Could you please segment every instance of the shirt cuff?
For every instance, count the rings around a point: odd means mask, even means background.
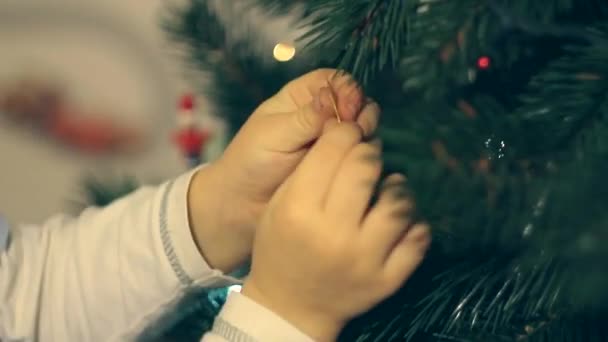
[[[237,292],[230,292],[226,302],[215,321],[212,332],[223,337],[227,340],[281,342],[287,341],[294,342],[315,342],[312,338],[305,334],[285,320],[270,310],[259,304],[242,294]]]
[[[173,268],[181,283],[186,286],[194,285],[207,287],[214,286],[220,287],[243,283],[238,279],[224,274],[220,270],[212,269],[201,254],[193,238],[188,215],[187,195],[191,181],[198,168],[180,176],[166,186],[163,200],[161,204],[161,218],[160,222],[161,236],[165,250]]]

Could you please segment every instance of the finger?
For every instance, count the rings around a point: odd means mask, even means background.
[[[404,281],[410,277],[423,260],[431,242],[431,238],[430,229],[428,225],[424,223],[420,223],[415,225],[403,236],[392,250],[389,255],[384,266],[384,273],[387,284],[393,291],[401,287]]]
[[[333,118],[331,118],[326,121],[323,128],[322,134],[324,134],[339,124],[339,123],[335,117]]]
[[[335,69],[328,79],[329,83],[335,88],[333,89],[338,89],[349,83],[354,82],[354,79],[351,74],[342,69]]]
[[[414,207],[413,201],[405,196],[403,187],[404,179],[402,175],[396,174],[388,177],[382,184],[378,200],[369,211],[363,222],[362,234],[365,239],[369,241],[369,249],[377,251],[385,251],[377,255],[377,263],[384,263],[389,253],[397,242],[410,227],[413,222],[412,215]]]
[[[331,90],[337,111],[341,119],[345,121],[354,121],[360,111],[363,104],[363,92],[359,86],[348,73],[334,69],[318,69],[291,81],[280,90],[277,95],[266,102],[278,103],[287,110],[292,111],[311,102],[320,89],[326,87]]]
[[[368,100],[358,116],[356,121],[361,127],[363,131],[364,137],[369,137],[373,135],[377,129],[381,110],[379,106],[374,100],[368,99]]]
[[[406,198],[406,191],[405,187],[406,177],[399,173],[395,173],[390,175],[384,179],[380,188],[378,199],[375,206],[381,206],[388,205],[399,200]]]
[[[271,129],[264,129],[264,134],[259,135],[261,145],[268,150],[280,152],[294,152],[299,150],[320,136],[326,121],[334,117],[331,99],[330,90],[326,87],[321,89],[311,102],[304,106],[298,107],[295,111],[282,113],[273,114],[256,119],[258,124]]]
[[[362,234],[368,243],[369,249],[375,251],[374,262],[381,264],[385,262],[392,249],[401,238],[411,227],[413,223],[411,213],[413,206],[409,200],[399,200],[388,203],[381,207],[376,205],[370,210],[362,225]]]
[[[355,121],[358,116],[359,115],[364,102],[364,97],[362,89],[356,81],[348,74],[340,71],[330,82],[336,103],[337,110],[341,120],[348,121]]]
[[[328,191],[338,169],[343,160],[352,148],[361,141],[362,135],[360,128],[356,124],[348,123],[341,123],[330,129],[318,139],[294,172],[291,189],[296,193],[298,200],[321,208],[324,202]]]
[[[304,106],[312,101],[315,94],[317,94],[320,89],[328,86],[328,80],[332,78],[337,73],[337,69],[321,68],[303,75],[289,82],[281,89],[277,95],[282,98],[285,98],[295,106],[289,110],[294,110],[298,107]]]
[[[382,164],[379,144],[365,143],[361,143],[352,149],[345,159],[336,175],[335,181],[332,185],[328,195],[325,210],[349,221],[358,227],[368,207],[376,185],[380,177],[382,169]]]

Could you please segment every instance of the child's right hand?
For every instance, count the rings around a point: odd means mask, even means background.
[[[369,204],[381,172],[380,149],[373,144],[361,143],[362,133],[354,123],[342,123],[327,129],[288,180],[279,188],[262,218],[255,237],[251,272],[243,288],[243,294],[276,313],[310,336],[320,341],[334,341],[348,320],[366,311],[397,290],[407,280],[423,259],[430,242],[429,227],[410,221],[408,214],[414,204],[397,194],[399,186],[386,186],[375,205],[370,209]],[[386,183],[402,182],[403,177],[391,176]]]

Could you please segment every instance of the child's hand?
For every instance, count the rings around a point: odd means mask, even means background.
[[[258,107],[230,144],[220,159],[202,170],[194,178],[191,186],[190,215],[195,237],[206,258],[213,267],[229,271],[245,261],[250,254],[255,228],[261,214],[275,191],[292,172],[307,152],[312,142],[320,136],[326,123],[336,119],[332,96],[332,91],[342,122],[357,122],[366,135],[371,135],[376,128],[380,109],[375,103],[364,100],[361,90],[347,75],[335,75],[336,69],[322,69],[307,74],[287,84],[281,91]],[[208,194],[209,200],[195,199],[198,194]]]
[[[369,203],[381,172],[380,150],[376,145],[361,142],[361,131],[351,123],[342,123],[330,128],[317,142],[288,180],[275,194],[263,216],[255,238],[251,273],[244,286],[242,293],[276,313],[318,341],[333,341],[348,320],[370,308],[397,290],[418,266],[424,256],[430,241],[429,230],[426,225],[412,222],[409,216],[413,203],[398,194],[403,177],[396,175],[389,178],[376,204],[370,210]]]

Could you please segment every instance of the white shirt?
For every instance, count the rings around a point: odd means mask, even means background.
[[[210,268],[199,252],[192,237],[188,221],[187,192],[193,171],[158,187],[144,187],[104,208],[89,208],[76,218],[59,215],[38,226],[22,226],[12,230],[8,247],[0,252],[0,340],[4,342],[44,341],[67,342],[133,341],[153,322],[175,306],[186,291],[194,287],[220,287],[241,283],[236,279]],[[313,340],[274,313],[241,294],[232,292],[215,321],[213,330],[202,338],[203,342],[247,341],[274,342],[312,342]]]

